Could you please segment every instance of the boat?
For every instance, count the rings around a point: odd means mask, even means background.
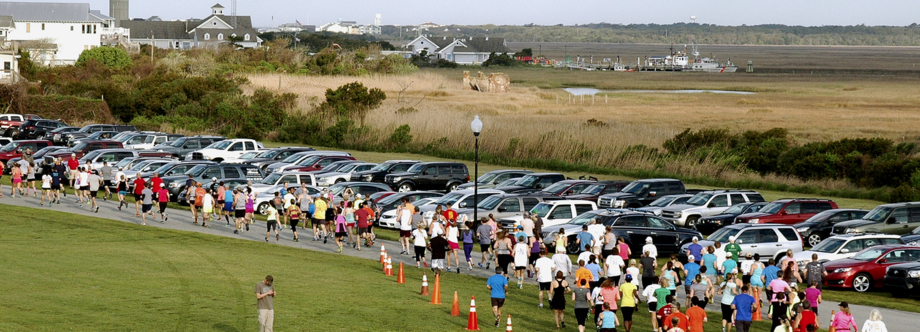
[[[738,67],[732,64],[730,57],[725,64],[721,64],[717,59],[706,57],[701,57],[698,49],[698,45],[692,44],[692,52],[694,59],[684,71],[697,72],[716,72],[721,73],[726,72],[731,73],[737,71]]]
[[[692,62],[686,51],[686,45],[683,51],[674,51],[672,45],[670,55],[655,55],[647,57],[644,62],[644,66],[640,68],[640,71],[703,72],[713,72],[717,73],[730,72],[736,72],[738,67],[732,64],[730,58],[724,65],[716,59],[705,57],[701,57],[697,45],[691,43],[693,59]]]

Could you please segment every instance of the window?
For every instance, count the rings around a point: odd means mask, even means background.
[[[892,212],[890,216],[888,218],[889,220],[893,218],[895,219],[895,222],[900,224],[903,223],[907,223],[908,215],[908,209],[906,208],[899,208]]]
[[[442,166],[438,166],[438,173],[441,175],[447,175],[451,174],[451,170],[450,165],[440,165]]]
[[[437,175],[437,167],[429,167],[425,169],[423,173],[425,175]]]
[[[863,240],[853,240],[845,244],[842,249],[847,249],[849,253],[855,253],[860,251],[865,248],[863,244]]]
[[[204,35],[204,39],[206,40],[210,40],[210,35],[209,33],[205,33]]]
[[[758,243],[773,243],[778,242],[778,237],[776,233],[773,229],[759,229],[757,233],[758,233]]]
[[[235,168],[230,167],[232,168],[225,168],[224,171],[224,177],[227,178],[241,178],[241,175],[239,171]]]
[[[909,222],[913,223],[920,222],[920,207],[911,207],[909,210],[910,213]]]
[[[894,250],[882,257],[887,260],[887,264],[888,263],[908,262],[909,256],[906,250]]]
[[[565,205],[561,205],[556,207],[550,214],[547,219],[569,219],[573,218],[572,213],[570,206]]]
[[[220,32],[217,36],[218,41],[219,40],[223,40],[224,39],[224,35],[221,33]]]
[[[208,178],[206,179],[215,178],[221,178],[223,177],[221,173],[221,171],[219,167],[212,167],[208,169],[202,174],[202,178]]]
[[[743,203],[745,202],[743,195],[739,194],[731,194],[730,196],[732,205]]]
[[[286,176],[282,176],[281,180],[278,182],[283,184],[284,182],[290,183],[298,183],[297,179],[295,175],[284,175]]]
[[[757,237],[756,230],[751,229],[746,231],[745,231],[738,235],[737,240],[738,244],[744,244],[757,243],[756,239]]]
[[[729,206],[728,201],[728,196],[723,194],[724,195],[718,195],[713,198],[710,203],[710,206],[715,207],[725,207]]]
[[[670,230],[671,228],[669,225],[660,219],[653,217],[646,217],[650,227],[652,228],[661,229],[665,229]]]
[[[538,200],[534,198],[523,198],[523,203],[526,210],[529,211],[534,208],[538,203],[539,205],[539,200]]]
[[[320,160],[318,164],[321,166],[319,167],[323,167],[327,166],[333,162],[340,161],[340,159],[336,158],[330,158],[326,159]]]
[[[215,21],[211,23],[213,24],[212,25],[216,26],[217,24],[217,22]]]
[[[453,165],[451,166],[452,170],[452,174],[459,175],[467,174],[465,166],[463,165],[456,164],[458,165]]]
[[[500,204],[499,208],[499,212],[517,212],[521,211],[521,209],[520,202],[515,198],[510,198],[512,199],[507,199]]]
[[[255,144],[252,142],[247,142],[249,141],[243,143],[245,143],[246,150],[255,150]]]
[[[96,34],[97,32],[97,25],[92,25],[92,28],[93,32],[91,33]]]
[[[229,151],[242,151],[244,150],[244,146],[242,142],[237,142],[239,143],[235,143],[230,147]]]
[[[244,36],[244,40],[247,41],[251,40],[250,39],[250,35],[249,34],[245,34]]]
[[[183,147],[189,149],[198,149],[200,146],[198,141],[196,140],[188,140]]]
[[[400,172],[404,172],[409,169],[412,165],[413,164],[397,164],[399,165],[395,165],[392,170],[393,173]]]
[[[799,214],[801,213],[802,205],[801,203],[789,203],[784,210],[787,214]]]
[[[591,205],[583,204],[576,204],[575,207],[577,216],[582,214],[593,210],[592,206]]]
[[[760,194],[754,193],[752,194],[747,194],[747,197],[750,202],[765,202],[765,200]]]
[[[795,230],[788,228],[780,228],[779,230],[780,232],[787,241],[797,241],[798,239],[797,235]]]
[[[627,217],[621,218],[616,222],[616,226],[637,227],[646,227],[645,217],[641,216],[631,216]]]

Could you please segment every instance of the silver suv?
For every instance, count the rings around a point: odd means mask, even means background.
[[[742,250],[742,255],[749,254],[760,254],[761,261],[766,262],[771,258],[775,258],[778,263],[788,250],[792,250],[794,254],[803,251],[804,240],[792,225],[772,224],[732,224],[724,227],[699,242],[704,248],[718,241],[725,245],[730,242],[730,237],[735,237]],[[682,259],[684,260],[689,243],[682,246],[680,252],[683,253]]]
[[[719,214],[734,205],[742,203],[753,202],[765,202],[764,198],[756,191],[744,190],[714,190],[697,193],[685,203],[687,204],[671,206],[663,209],[661,213],[662,218],[676,225],[692,228],[695,228],[697,222],[700,218]]]

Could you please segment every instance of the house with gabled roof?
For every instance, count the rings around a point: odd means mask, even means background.
[[[508,53],[512,52],[506,45],[504,38],[476,37],[470,37],[468,38],[456,39],[436,52],[438,58],[443,59],[460,64],[480,64],[488,59],[492,53],[499,54]]]
[[[427,49],[427,53],[430,55],[434,55],[440,48],[438,45],[424,35],[421,35],[414,40],[410,42],[405,45],[405,49],[412,54],[419,54],[423,50]]]
[[[230,37],[238,37],[242,40],[236,43],[244,48],[261,48],[262,41],[258,36],[258,31],[253,28],[250,16],[228,16],[223,14],[223,5],[217,4],[211,7],[212,15],[200,20],[194,19],[175,21],[148,21],[136,20],[120,22],[121,26],[130,29],[132,41],[143,45],[153,45],[158,48],[171,49],[187,49],[201,47],[216,47],[230,42]]]

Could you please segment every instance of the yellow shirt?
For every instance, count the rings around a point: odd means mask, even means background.
[[[327,205],[324,200],[320,199],[316,199],[314,202],[315,206],[313,217],[315,219],[324,220],[327,208]]]
[[[637,289],[636,285],[629,282],[625,282],[620,284],[620,291],[622,292],[622,296],[621,307],[635,307],[636,303],[634,293]]]

